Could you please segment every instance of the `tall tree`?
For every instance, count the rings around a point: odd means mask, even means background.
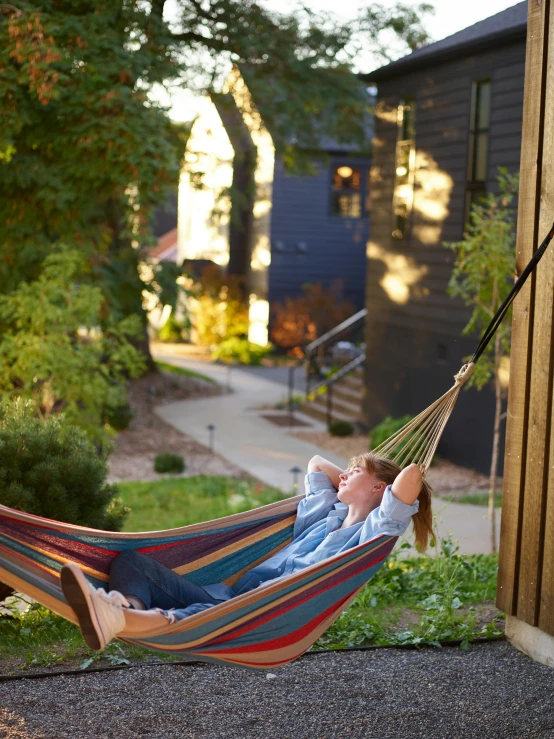
[[[292,14],[279,13],[251,0],[178,0],[176,18],[169,18],[165,0],[15,0],[10,4],[0,4],[0,97],[4,121],[0,133],[0,293],[10,293],[21,281],[36,280],[45,256],[60,243],[84,252],[105,295],[105,315],[120,317],[142,312],[143,283],[138,267],[152,239],[149,226],[153,209],[165,200],[169,188],[176,185],[183,144],[181,132],[170,124],[166,110],[149,95],[155,85],[180,84],[198,92],[217,89],[231,63],[256,68],[255,84],[274,86],[273,107],[266,107],[263,114],[270,117],[275,146],[291,165],[314,136],[328,135],[338,141],[361,141],[364,135],[363,115],[368,103],[351,69],[354,57],[362,44],[384,54],[383,33],[393,33],[407,49],[427,39],[419,17],[431,6],[397,6],[391,11],[376,3],[354,22],[340,23],[330,15],[318,14],[303,8]]]

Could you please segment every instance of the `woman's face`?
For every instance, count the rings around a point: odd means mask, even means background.
[[[353,505],[368,506],[370,511],[380,505],[383,494],[387,484],[378,479],[374,473],[369,473],[363,466],[355,466],[347,470],[339,476],[338,498],[343,503],[349,506]]]

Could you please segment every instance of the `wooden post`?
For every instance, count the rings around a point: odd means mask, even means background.
[[[497,604],[526,628],[537,627],[547,634],[554,635],[554,436],[553,432],[554,324],[554,252],[550,246],[535,274],[516,299],[514,306],[504,483]],[[554,35],[553,0],[529,0],[520,191],[518,216],[517,255],[518,272],[531,256],[543,235],[547,233],[554,219]]]
[[[497,605],[509,614],[515,614],[518,592],[517,574],[519,570],[524,481],[525,477],[529,379],[528,353],[532,350],[534,275],[523,288],[514,303],[507,420],[502,519],[500,538],[501,555],[498,580]],[[541,114],[544,110],[542,87],[542,72],[544,64],[544,38],[545,18],[550,0],[546,0],[540,5],[531,0],[528,12],[523,124],[522,129],[521,169],[516,250],[516,271],[518,275],[529,260],[538,243],[537,186],[542,156],[543,129],[541,123]]]

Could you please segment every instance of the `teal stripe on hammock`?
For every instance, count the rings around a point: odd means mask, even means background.
[[[261,558],[270,556],[276,548],[284,544],[292,538],[293,524],[275,533],[221,558],[204,567],[185,574],[186,577],[196,584],[202,585],[222,582]]]
[[[49,569],[59,571],[63,564],[54,559],[42,552],[36,550],[20,542],[1,535],[0,536],[0,545],[2,545],[7,549],[18,553],[31,563],[37,563]],[[4,562],[0,552],[0,563]]]
[[[196,626],[193,626],[184,633],[177,632],[143,639],[149,644],[158,645],[163,648],[163,644],[177,646],[184,643],[184,639],[188,642],[204,638],[220,628],[227,626],[256,610],[272,603],[277,598],[293,594],[296,590],[321,578],[334,573],[337,566],[337,559],[331,558],[328,565],[315,571],[307,571],[301,579],[289,584],[283,584],[278,594],[274,593],[261,597],[253,603],[249,603],[243,606],[239,606],[234,610]],[[368,556],[372,556],[375,546],[383,543],[383,539],[378,539],[368,550],[349,552],[340,559],[340,566]]]

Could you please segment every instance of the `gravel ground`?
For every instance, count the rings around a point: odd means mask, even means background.
[[[79,676],[0,683],[0,736],[9,739],[24,737],[50,739],[102,737],[132,738],[142,736],[164,739],[229,739],[249,737],[256,739],[333,739],[346,736],[358,739],[517,739],[554,736],[554,671],[529,659],[505,642],[474,646],[468,654],[456,648],[412,650],[388,650],[312,655],[270,673],[197,665],[149,667]]]

